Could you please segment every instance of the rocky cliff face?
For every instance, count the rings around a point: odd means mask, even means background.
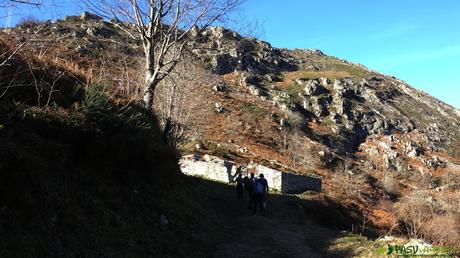
[[[204,43],[206,49],[194,52],[198,57],[210,60],[211,69],[218,74],[227,74],[232,73],[240,75],[239,85],[247,88],[252,95],[260,96],[262,100],[275,102],[285,112],[296,112],[302,115],[306,121],[314,121],[328,124],[335,135],[341,136],[345,140],[345,144],[337,150],[343,152],[354,152],[360,144],[370,135],[388,135],[398,133],[407,133],[417,129],[431,135],[430,139],[445,143],[441,147],[451,150],[459,138],[460,115],[458,110],[431,97],[413,88],[401,80],[370,71],[366,68],[331,57],[325,56],[321,51],[303,50],[283,50],[272,48],[268,43],[242,37],[223,28],[210,28],[200,38]],[[289,90],[278,87],[277,80],[288,84]],[[295,73],[295,77],[288,78],[291,72]]]
[[[222,75],[224,82],[212,86],[221,88],[230,87],[234,91],[255,96],[253,103],[256,107],[270,105],[273,120],[283,126],[294,127],[305,132],[311,131],[309,123],[321,125],[330,132],[314,139],[342,155],[356,152],[360,144],[370,137],[376,135],[406,134],[416,129],[421,133],[425,134],[432,149],[444,150],[458,157],[460,111],[413,88],[401,80],[371,71],[364,67],[328,56],[317,50],[291,50],[274,48],[268,43],[252,38],[246,38],[233,31],[220,27],[212,27],[202,32],[194,31],[189,35],[195,39],[196,45],[191,51],[191,58],[208,68],[210,72]],[[104,74],[116,82],[115,68],[119,62],[117,55],[124,55],[125,68],[138,63],[141,55],[139,43],[118,29],[119,21],[104,21],[101,17],[88,13],[84,13],[79,16],[68,16],[53,22],[49,21],[38,24],[23,24],[13,29],[3,29],[4,33],[21,42],[31,37],[31,45],[40,52],[53,50],[59,59],[75,60],[76,65],[94,70],[100,69],[103,64],[108,67]],[[233,79],[225,81],[226,76]],[[294,117],[296,121],[288,121]]]

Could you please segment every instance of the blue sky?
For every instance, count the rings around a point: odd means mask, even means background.
[[[460,0],[386,0],[382,1],[372,0],[263,0],[248,0],[243,7],[249,19],[256,19],[263,23],[264,39],[276,47],[295,48],[317,48],[328,54],[367,66],[382,73],[395,76],[451,105],[460,108]]]
[[[247,20],[257,20],[263,24],[264,39],[276,47],[295,48],[318,48],[327,54],[361,64],[388,75],[393,75],[455,107],[460,108],[460,0],[386,0],[382,1],[372,0],[247,0],[240,10],[248,16]],[[52,19],[79,12],[78,1],[62,0],[53,5],[38,10],[34,8],[15,10],[11,19],[1,17],[0,26],[14,23],[21,17],[31,14],[41,19]]]

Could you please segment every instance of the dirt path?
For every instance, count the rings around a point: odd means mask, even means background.
[[[292,257],[321,257],[314,253],[308,245],[305,235],[305,230],[303,226],[304,220],[304,213],[302,208],[296,202],[285,200],[282,195],[270,197],[267,203],[267,216],[254,216],[247,210],[246,203],[242,204],[234,202],[228,202],[223,208],[225,213],[229,215],[228,219],[222,222],[222,226],[228,234],[226,241],[217,245],[213,257],[245,258],[270,257],[281,257],[285,258]]]

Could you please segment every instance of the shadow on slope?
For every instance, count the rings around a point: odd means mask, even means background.
[[[330,257],[352,257],[358,254],[357,249],[368,246],[370,242],[366,237],[362,237],[342,230],[351,228],[351,223],[356,223],[353,218],[329,203],[323,201],[315,193],[308,197],[302,196],[272,194],[267,198],[267,216],[252,216],[247,207],[247,195],[245,202],[236,201],[236,196],[233,186],[218,183],[198,178],[188,177],[187,181],[191,191],[195,192],[195,196],[200,196],[201,202],[200,206],[205,208],[205,214],[196,214],[204,219],[212,217],[211,221],[219,221],[214,225],[208,225],[212,228],[200,228],[201,236],[207,235],[211,232],[218,237],[211,242],[213,247],[206,252],[208,257],[315,257],[319,256]]]
[[[244,203],[237,203],[232,186],[181,176],[178,164],[178,155],[162,143],[161,135],[156,118],[136,105],[129,104],[117,105],[97,86],[88,90],[76,109],[30,107],[4,99],[0,104],[0,257],[214,257],[221,251],[234,257],[309,257],[315,252],[340,256],[352,256],[352,250],[341,249],[330,251],[330,247],[342,235],[335,229],[348,228],[348,217],[324,215],[334,213],[335,208],[324,202],[285,195],[273,195],[269,197],[267,217],[251,217]],[[234,248],[227,249],[228,244],[240,245],[241,256],[233,256]],[[163,214],[167,219],[169,224],[159,223]],[[316,224],[320,221],[325,227]]]
[[[100,112],[84,111],[71,111],[59,108],[40,109],[33,107],[18,105],[2,100],[0,115],[0,257],[93,257],[103,253],[110,257],[150,256],[158,244],[156,231],[145,230],[145,227],[158,228],[158,221],[164,201],[179,182],[178,159],[176,153],[163,145],[160,139],[158,126],[154,117],[142,112],[134,106],[129,110],[122,112],[114,104],[106,103],[109,108]],[[150,244],[153,249],[147,249]]]

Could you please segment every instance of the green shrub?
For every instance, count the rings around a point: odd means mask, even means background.
[[[253,119],[262,119],[267,117],[269,113],[266,109],[258,107],[258,106],[252,103],[244,103],[242,107],[243,110]]]
[[[82,102],[81,111],[85,114],[92,116],[100,116],[110,112],[112,108],[110,101],[109,96],[104,90],[105,86],[101,84],[93,84],[88,87],[85,93],[85,96]]]

